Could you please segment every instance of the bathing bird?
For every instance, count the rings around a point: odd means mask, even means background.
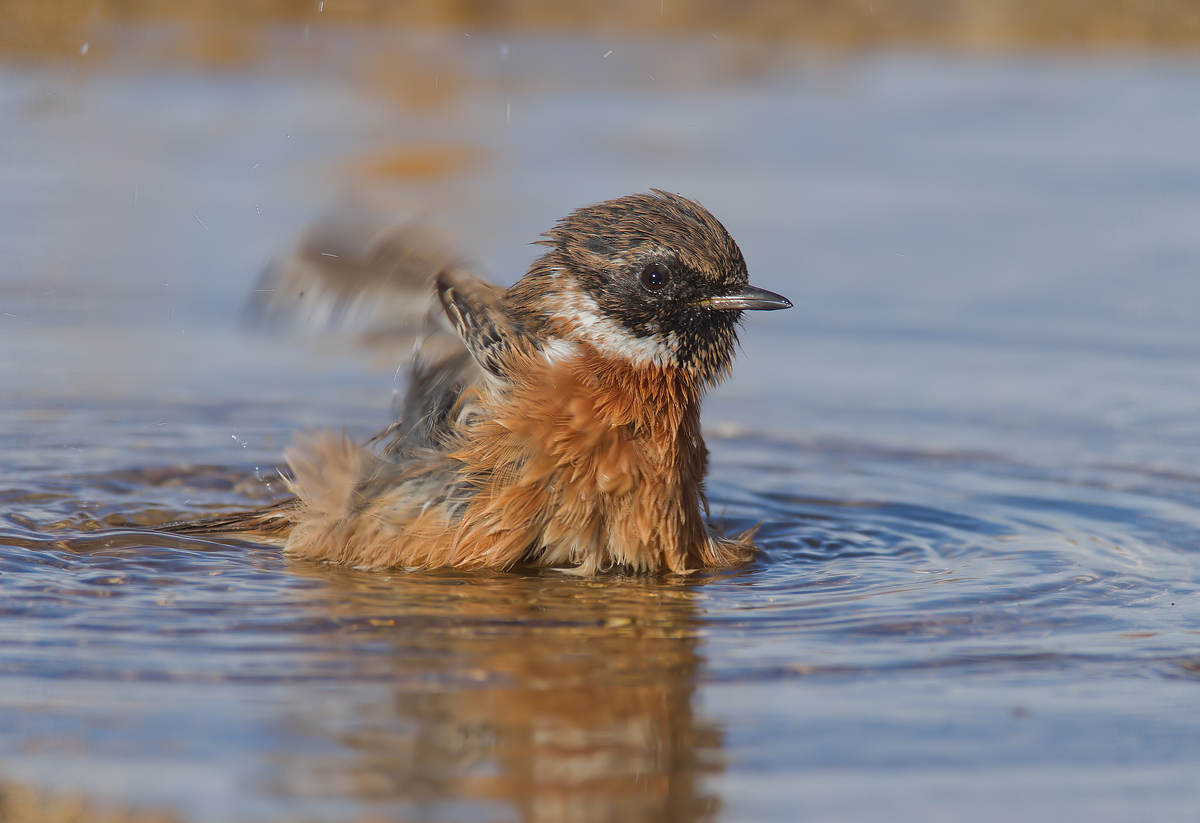
[[[310,241],[277,281],[268,301],[311,298],[311,313],[346,314],[363,309],[416,315],[421,341],[411,361],[409,386],[395,423],[363,445],[336,431],[302,435],[286,453],[290,498],[262,509],[162,525],[158,529],[188,535],[238,534],[283,544],[290,556],[371,569],[554,567],[587,576],[608,571],[684,573],[743,565],[755,552],[751,534],[725,536],[709,521],[705,487],[708,458],[699,415],[704,394],[730,373],[742,312],[790,308],[789,299],[749,284],[744,255],[721,223],[699,203],[666,191],[652,190],[580,208],[558,222],[539,242],[547,249],[512,287],[504,290],[478,277],[456,256],[437,250],[410,227],[369,238],[357,255],[319,251],[338,242],[335,229]],[[342,284],[331,299],[329,282]]]

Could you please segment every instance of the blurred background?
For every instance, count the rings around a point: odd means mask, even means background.
[[[1194,46],[1200,31],[1195,5],[1181,0],[1103,0],[1087,3],[1076,0],[916,0],[846,1],[708,0],[584,2],[464,2],[356,0],[257,0],[253,2],[82,2],[4,3],[6,51],[37,54],[67,54],[97,25],[112,22],[173,22],[224,29],[229,38],[255,37],[254,27],[287,23],[363,24],[404,27],[463,28],[549,33],[570,31],[645,36],[718,32],[763,40],[846,48],[898,45],[963,49],[1176,49]],[[214,56],[232,48],[211,46]]]
[[[83,792],[102,808],[158,808],[187,820],[1049,820],[1190,819],[1199,800],[1200,727],[1195,719],[1200,594],[1200,3],[1177,0],[766,0],[28,2],[0,0],[0,690],[0,820],[19,799],[31,819],[50,819],[50,799]],[[568,580],[552,575],[376,575],[289,563],[270,547],[172,542],[121,526],[253,505],[283,495],[275,472],[293,430],[332,425],[364,438],[388,423],[404,364],[359,347],[356,337],[258,329],[245,311],[265,267],[289,253],[312,223],[349,208],[425,216],[451,233],[491,279],[510,284],[528,268],[539,235],[574,207],[654,187],[680,192],[709,206],[743,247],[754,283],[792,298],[795,309],[747,318],[734,376],[705,403],[714,515],[735,528],[762,522],[763,556],[745,571],[685,581]]]

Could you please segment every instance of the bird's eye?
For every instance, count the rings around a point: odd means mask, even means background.
[[[643,270],[640,280],[643,287],[652,292],[660,291],[663,288],[670,282],[670,271],[664,264],[658,263],[652,263]]]

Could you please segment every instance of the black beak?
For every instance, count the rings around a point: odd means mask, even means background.
[[[775,310],[791,308],[793,304],[786,298],[778,294],[753,286],[747,285],[739,292],[729,295],[714,296],[701,301],[698,305],[715,310]]]

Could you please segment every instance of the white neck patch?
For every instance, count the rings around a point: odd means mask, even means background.
[[[574,291],[555,295],[555,310],[560,316],[574,320],[574,328],[578,340],[594,347],[601,355],[623,359],[636,366],[666,366],[674,360],[674,353],[671,348],[652,338],[641,338],[635,336],[616,322],[602,314],[596,301],[588,294]],[[550,357],[550,345],[545,349],[546,357]],[[556,354],[566,354],[565,349],[557,349]]]

